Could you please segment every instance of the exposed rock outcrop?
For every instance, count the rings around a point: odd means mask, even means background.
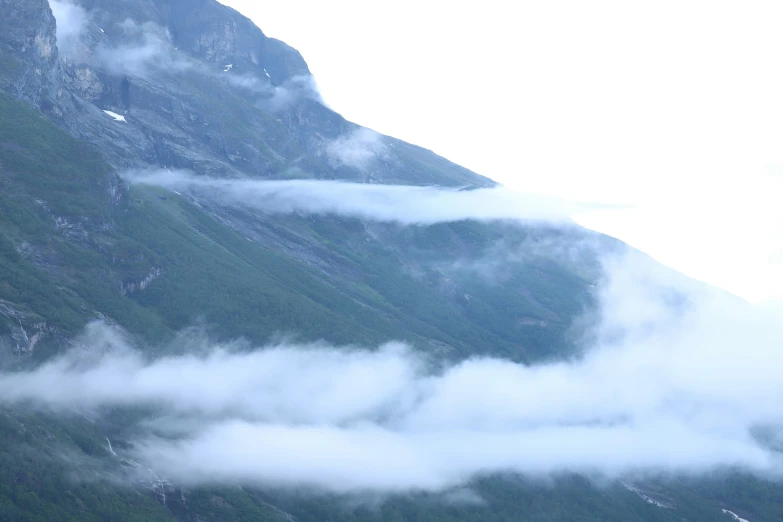
[[[1,0],[3,14],[0,21],[0,88],[40,107],[71,134],[97,145],[116,168],[162,167],[190,169],[198,173],[231,177],[305,178],[336,178],[371,182],[458,185],[489,185],[490,181],[419,148],[390,138],[378,136],[388,154],[365,168],[342,164],[330,156],[330,144],[360,129],[321,104],[307,65],[298,51],[263,34],[248,18],[213,0],[76,0],[70,5],[79,12],[78,27],[69,27],[67,41],[57,43],[55,19],[45,0]],[[105,111],[122,116],[120,121]]]
[[[55,20],[47,0],[0,0],[0,87],[18,97],[44,109],[51,106],[52,99],[56,97],[56,91],[59,78],[58,67],[58,52],[55,33],[56,29]]]

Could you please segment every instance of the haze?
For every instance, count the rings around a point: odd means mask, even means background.
[[[783,77],[783,33],[779,29],[783,5],[773,1],[719,3],[696,0],[641,3],[606,0],[586,3],[573,0],[448,4],[404,0],[386,8],[354,0],[267,2],[222,0],[252,18],[269,35],[285,41],[303,53],[328,104],[353,121],[427,148],[508,186],[565,198],[635,205],[634,209],[604,211],[578,216],[582,225],[616,236],[678,270],[760,303],[783,298],[783,212],[778,204],[782,197]]]

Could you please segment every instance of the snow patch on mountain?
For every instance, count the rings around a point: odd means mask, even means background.
[[[127,122],[126,118],[124,116],[109,110],[104,110],[102,111],[111,117],[116,121],[121,122]]]

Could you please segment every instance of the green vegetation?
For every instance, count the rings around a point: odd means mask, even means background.
[[[107,477],[96,464],[97,458],[109,458],[106,442],[91,423],[81,417],[53,420],[42,414],[23,414],[0,409],[0,520],[17,522],[60,521],[170,521],[175,519],[169,511],[153,497],[107,481]]]
[[[47,337],[32,351],[33,362],[49,358],[88,321],[102,316],[123,326],[152,347],[163,346],[180,328],[203,323],[219,338],[243,337],[261,344],[277,333],[293,334],[300,339],[372,345],[396,338],[446,357],[461,358],[477,354],[500,355],[527,362],[563,354],[574,348],[565,341],[571,319],[589,303],[593,270],[548,260],[528,252],[531,229],[465,222],[427,227],[372,226],[350,219],[257,215],[239,210],[217,212],[182,197],[151,188],[124,189],[97,150],[67,135],[24,104],[0,93],[0,300],[25,319],[0,314],[0,334],[4,339],[20,324],[29,328],[45,322]],[[0,410],[0,521],[90,520],[287,520],[284,510],[301,522],[524,520],[541,521],[732,520],[719,511],[724,502],[766,520],[783,520],[783,510],[775,484],[734,474],[713,481],[655,485],[678,507],[673,511],[654,506],[616,483],[604,487],[577,476],[560,476],[551,483],[500,477],[481,479],[471,486],[487,503],[467,503],[432,495],[394,497],[370,507],[330,496],[310,496],[233,487],[181,491],[172,487],[164,506],[160,494],[131,479],[133,467],[110,454],[101,426],[78,415],[64,417],[38,412]],[[493,256],[492,245],[501,237],[521,253],[489,279],[474,270]],[[110,437],[133,412],[109,412],[102,420],[114,419]],[[19,356],[16,365],[30,362]]]
[[[324,272],[286,252],[250,240],[186,200],[155,189],[137,188],[113,201],[109,194],[118,191],[116,178],[94,149],[73,139],[22,104],[0,94],[0,186],[0,248],[2,252],[0,297],[24,311],[34,312],[68,335],[74,334],[98,312],[151,342],[165,340],[174,331],[203,321],[222,337],[242,336],[260,344],[279,332],[306,340],[374,344],[398,338],[426,346],[431,339],[452,347],[451,355],[498,354],[526,360],[565,350],[562,333],[571,318],[585,303],[587,283],[557,265],[538,267],[520,262],[507,285],[536,288],[547,301],[532,308],[530,300],[518,292],[506,292],[469,274],[458,275],[458,286],[473,297],[469,301],[441,291],[442,273],[429,269],[432,277],[423,279],[409,265],[414,258],[418,268],[473,252],[481,254],[490,226],[461,223],[431,227],[388,228],[380,241],[365,241],[364,227],[357,219],[276,217],[273,224],[261,223],[271,233],[298,241],[301,249],[331,260],[334,273]],[[519,323],[521,317],[540,317],[543,309],[553,328],[532,328]],[[160,271],[143,291],[131,286]],[[402,250],[407,243],[419,249],[415,252]]]

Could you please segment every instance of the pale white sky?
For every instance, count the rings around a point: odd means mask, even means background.
[[[634,205],[633,209],[602,211],[577,218],[584,225],[623,239],[676,269],[757,302],[783,298],[783,1],[635,1],[577,0],[460,2],[399,0],[393,2],[290,0],[221,0],[253,19],[268,35],[282,39],[303,53],[328,104],[352,121],[427,148],[510,187],[575,199]]]

